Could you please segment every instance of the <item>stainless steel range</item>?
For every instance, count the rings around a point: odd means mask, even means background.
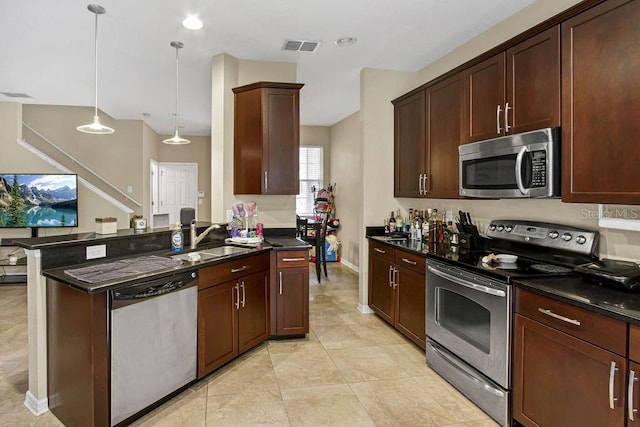
[[[534,277],[572,274],[574,266],[594,260],[599,236],[597,232],[556,224],[516,220],[493,220],[487,231],[487,251],[474,251],[459,254],[451,259],[427,259],[426,294],[427,364],[504,427],[510,424],[511,352],[512,320],[513,316],[512,283],[520,277]]]

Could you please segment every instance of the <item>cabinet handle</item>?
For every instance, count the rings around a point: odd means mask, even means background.
[[[283,274],[281,270],[279,273],[279,294],[282,295],[283,293]]]
[[[300,258],[282,258],[282,261],[285,262],[290,262],[303,261],[306,259],[302,257],[298,257]]]
[[[375,251],[382,254],[386,254],[386,251],[378,248],[376,248],[378,247],[374,248],[374,252]]]
[[[245,284],[243,280],[241,285],[242,291],[242,301],[241,303],[243,308],[245,307],[246,295],[246,293]]]
[[[631,421],[635,421],[635,414],[638,410],[633,408],[634,394],[634,384],[639,380],[635,376],[635,371],[631,370],[629,372],[628,390],[627,394],[628,402],[627,408],[628,412],[628,419]]]
[[[610,409],[615,409],[614,403],[619,399],[615,398],[613,394],[614,394],[615,376],[615,372],[619,370],[616,367],[616,363],[613,361],[611,361],[609,379],[609,405]]]
[[[264,173],[264,181],[265,191],[268,191],[268,173],[266,170]]]
[[[398,273],[398,271],[394,266],[393,271],[393,276],[394,278],[393,283],[393,287],[395,290],[398,286],[398,281],[399,281],[397,277]]]
[[[422,182],[423,174],[419,174],[419,181],[418,179],[419,187],[419,195],[423,195],[423,186]]]
[[[239,309],[240,302],[239,289],[239,285],[237,282],[235,286],[236,294],[236,300],[235,305],[236,309]]]
[[[501,107],[502,106],[498,105],[496,111],[496,119],[497,133],[498,135],[501,134],[502,128],[501,130],[500,123],[500,114],[502,111]]]
[[[508,111],[513,108],[511,107],[510,106],[508,102],[505,105],[504,115],[505,129],[505,133],[509,132],[509,131],[511,127],[508,123],[509,123],[508,118]]]
[[[415,261],[404,258],[402,258],[402,261],[415,266],[416,264],[417,266],[417,262]]]
[[[248,266],[246,265],[243,266],[235,269],[231,269],[231,273],[237,273],[245,270],[248,269]]]
[[[540,307],[539,306],[538,311],[544,314],[559,320],[578,326],[581,326],[581,322],[579,320],[571,319],[561,315],[555,313],[548,309],[544,309]]]
[[[424,180],[423,187],[423,194],[426,195],[428,194],[428,188],[427,184],[428,176],[425,172],[425,174],[423,174],[423,182]]]
[[[389,277],[388,279],[389,283],[389,287],[393,287],[393,267],[391,266],[389,266]]]

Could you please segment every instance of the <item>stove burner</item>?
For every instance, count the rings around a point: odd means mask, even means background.
[[[549,264],[533,264],[529,267],[534,270],[546,273],[568,273],[572,271],[571,269],[565,267]]]

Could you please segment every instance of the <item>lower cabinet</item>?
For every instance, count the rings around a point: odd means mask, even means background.
[[[198,377],[201,378],[251,348],[269,338],[269,296],[268,281],[269,254],[264,254],[202,269],[200,273],[198,301]],[[220,283],[220,280],[228,279],[234,274],[238,276]]]
[[[289,251],[272,251],[271,306],[271,336],[301,336],[309,332],[309,271],[308,250],[293,250]]]
[[[425,309],[426,304],[425,297],[425,258],[419,255],[370,240],[369,245],[369,307],[381,317],[422,348],[426,348]]]
[[[513,417],[524,426],[624,426],[626,416],[628,363],[626,356],[627,336],[627,323],[604,316],[560,301],[517,289],[516,298],[515,335],[513,377]]]

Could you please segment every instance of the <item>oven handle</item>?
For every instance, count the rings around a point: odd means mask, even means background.
[[[516,183],[519,191],[524,195],[525,195],[527,191],[524,186],[522,178],[522,164],[524,156],[528,149],[527,147],[522,147],[519,151],[516,157],[515,168],[515,173]]]
[[[434,274],[444,279],[448,280],[465,287],[481,292],[495,296],[502,297],[506,297],[506,292],[501,290],[495,289],[482,285],[477,284],[454,276],[437,269],[430,265],[426,268]]]
[[[462,365],[456,360],[450,357],[445,353],[436,347],[430,342],[428,340],[427,345],[433,351],[446,361],[452,366],[456,368],[463,374],[487,391],[488,391],[499,397],[504,397],[505,393],[501,390],[494,387],[490,384],[480,378],[476,376]]]

